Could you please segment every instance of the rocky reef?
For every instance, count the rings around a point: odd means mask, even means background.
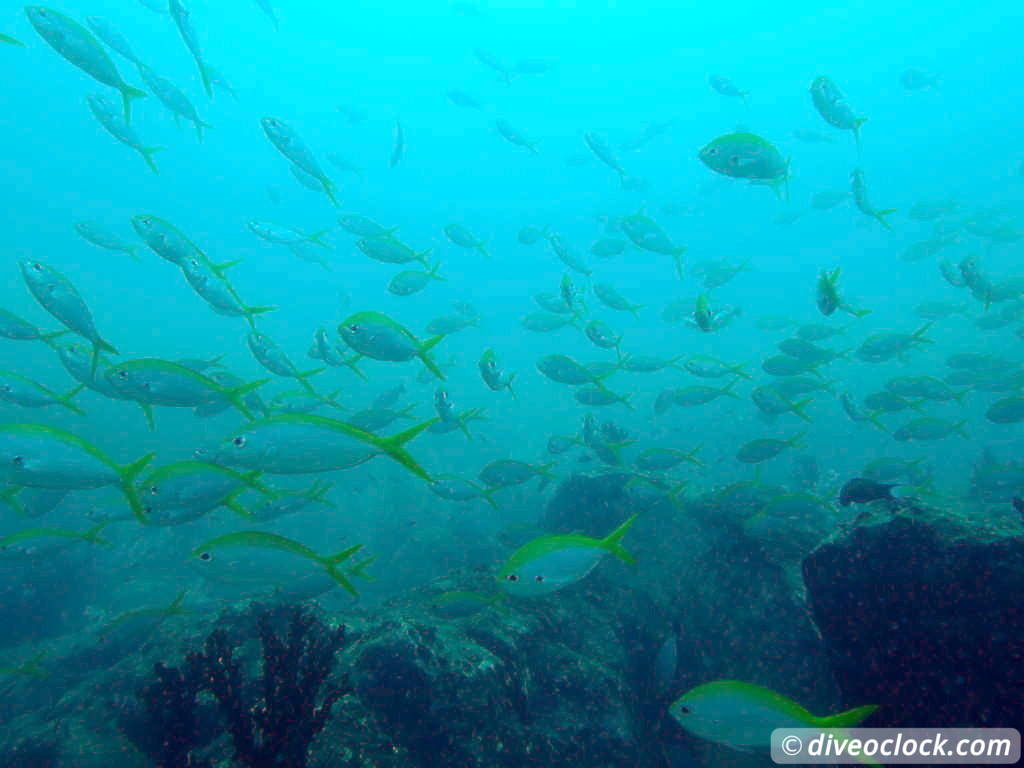
[[[38,682],[47,703],[4,723],[11,734],[44,733],[47,723],[62,722],[56,766],[133,768],[220,765],[331,768],[490,768],[567,765],[595,768],[681,768],[705,765],[749,767],[766,764],[763,756],[736,752],[692,738],[664,715],[668,702],[693,685],[720,677],[746,680],[773,688],[821,713],[864,702],[883,705],[872,725],[1020,725],[1021,678],[999,670],[1021,668],[1024,565],[1019,523],[996,528],[913,505],[876,506],[836,531],[803,561],[788,559],[744,534],[743,521],[778,490],[743,484],[676,505],[668,495],[637,487],[624,473],[573,477],[556,490],[539,524],[546,530],[603,536],[636,510],[643,513],[623,544],[639,561],[634,568],[609,557],[583,582],[544,598],[487,601],[461,612],[438,611],[435,598],[454,589],[494,596],[499,588],[491,572],[464,570],[392,598],[384,604],[329,615],[312,604],[260,613],[238,604],[216,618],[194,616],[113,664],[86,646],[65,652],[49,678]]]
[[[872,726],[1024,727],[1024,563],[1024,531],[1019,520],[977,507],[935,509],[922,504],[876,504],[855,526],[820,547],[806,559],[803,570],[813,617],[823,636],[838,681],[847,698],[883,705],[872,721]]]

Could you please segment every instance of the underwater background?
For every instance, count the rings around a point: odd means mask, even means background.
[[[0,6],[4,157],[0,333],[0,766],[554,766],[754,766],[771,764],[763,742],[739,735],[753,698],[770,700],[769,723],[793,700],[817,716],[841,714],[870,726],[1021,727],[1024,695],[1024,462],[1019,458],[1024,407],[1024,149],[1020,148],[1019,4],[924,5],[919,2],[734,4],[507,2],[333,3],[287,0],[76,0],[56,7]],[[709,696],[730,715],[713,727],[697,721]]]

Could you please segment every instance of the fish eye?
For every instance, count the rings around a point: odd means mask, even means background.
[[[519,579],[518,575],[514,573],[510,574],[509,573],[507,577],[506,577],[509,582],[517,582]]]
[[[198,556],[201,561],[208,562],[213,558],[209,552],[203,552]]]
[[[245,446],[247,442],[245,436],[237,436],[232,439],[232,444],[236,447],[240,448]]]
[[[152,495],[156,495],[160,492],[158,486],[151,486],[148,490],[149,494]]]
[[[42,264],[36,262],[32,264],[32,269],[33,269],[38,272],[42,272],[43,268]]]
[[[122,369],[117,371],[117,375],[120,379],[124,380],[128,378],[129,376],[128,372]]]
[[[24,457],[19,455],[12,458],[12,463],[14,466],[19,468],[24,466]]]
[[[538,575],[534,578],[536,582],[540,583],[544,581],[544,576],[542,575]]]
[[[360,326],[357,324],[349,324],[348,329],[351,333],[355,334],[360,332]]]
[[[707,149],[707,153],[710,155],[717,155],[718,153],[718,149],[714,147]]]
[[[691,714],[691,711],[689,707],[684,706],[680,706],[677,711],[681,714]]]
[[[149,515],[153,512],[152,507],[148,506],[147,506],[143,508],[143,511],[145,515]]]

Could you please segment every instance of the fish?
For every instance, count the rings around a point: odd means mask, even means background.
[[[465,108],[483,110],[483,104],[474,96],[460,89],[451,89],[446,92],[446,97],[453,105]]]
[[[682,280],[683,270],[681,258],[687,247],[675,245],[658,223],[649,217],[642,210],[637,213],[623,218],[620,223],[621,230],[638,248],[663,255],[672,256],[676,266],[677,274]]]
[[[751,133],[737,132],[720,136],[705,145],[698,153],[698,157],[705,166],[717,173],[733,178],[743,179],[755,184],[763,184],[771,187],[779,198],[783,200],[783,191],[789,179],[789,162],[772,143],[762,137]]]
[[[603,349],[618,349],[623,337],[616,334],[604,323],[597,320],[593,320],[584,327],[584,333],[589,340],[597,346]]]
[[[215,74],[205,61],[199,39],[191,19],[191,13],[182,0],[169,0],[168,9],[182,39],[193,58],[198,69],[203,88],[209,98],[213,99],[212,84]]]
[[[266,498],[248,512],[250,519],[260,522],[267,522],[295,514],[304,510],[313,504],[333,508],[337,505],[326,497],[333,487],[333,483],[322,481],[314,481],[308,489],[294,490],[274,489],[274,495]]]
[[[26,407],[38,408],[59,405],[79,415],[85,415],[85,411],[71,400],[84,388],[84,384],[79,384],[63,395],[55,392],[33,380],[11,371],[0,370],[0,401],[7,402]]]
[[[96,119],[114,138],[138,152],[142,157],[152,172],[158,175],[159,171],[152,157],[156,152],[160,151],[162,147],[144,145],[131,125],[117,113],[113,106],[104,96],[97,94],[92,94],[87,97],[87,104]]]
[[[735,378],[723,388],[717,388],[699,385],[681,388],[676,390],[674,400],[676,405],[682,407],[692,407],[706,404],[724,396],[738,398],[731,388],[741,379]]]
[[[20,266],[22,275],[30,292],[43,308],[70,330],[88,340],[93,346],[92,370],[94,371],[101,352],[118,354],[117,349],[103,339],[96,328],[91,312],[84,300],[69,280],[54,268],[37,261],[21,261]]]
[[[146,522],[153,525],[174,525],[195,520],[219,506],[227,506],[248,519],[250,513],[239,505],[236,497],[249,488],[272,498],[276,496],[276,492],[258,481],[258,473],[241,474],[225,467],[205,462],[187,460],[164,465],[154,470],[138,483]]]
[[[528,149],[532,154],[538,154],[536,147],[537,142],[529,140],[506,120],[502,119],[495,120],[494,125],[498,132],[505,140],[511,144]]]
[[[718,680],[697,686],[684,694],[669,706],[669,714],[688,732],[703,739],[739,750],[759,749],[768,750],[771,746],[772,731],[778,728],[848,728],[857,726],[880,708],[876,705],[863,706],[828,716],[815,716],[794,701],[770,689],[744,682],[729,680]]]
[[[19,545],[23,545],[27,542],[34,542],[40,539],[48,539],[52,538],[70,540],[79,540],[98,545],[109,545],[110,541],[100,536],[100,532],[109,523],[103,522],[85,531],[81,532],[63,529],[49,528],[39,528],[25,529],[0,537],[0,552],[18,551]]]
[[[250,421],[255,418],[243,399],[244,395],[257,389],[270,379],[262,379],[235,387],[226,387],[219,384],[212,378],[176,363],[155,358],[141,358],[136,360],[121,361],[106,370],[104,377],[108,385],[123,398],[145,404],[172,407],[195,408],[217,400],[226,400]]]
[[[594,282],[593,289],[595,295],[604,305],[613,310],[630,312],[634,317],[638,317],[637,312],[644,307],[639,304],[633,304],[623,297],[614,286],[603,282]]]
[[[362,549],[362,545],[355,545],[333,555],[322,556],[297,541],[275,534],[257,531],[241,531],[216,537],[205,542],[192,550],[191,555],[202,562],[208,562],[218,557],[217,550],[242,547],[266,549],[293,555],[303,558],[323,568],[329,576],[353,596],[359,595],[343,571],[338,567]]]
[[[486,258],[491,258],[485,247],[485,243],[479,240],[463,226],[458,224],[450,224],[445,226],[444,231],[445,236],[453,243],[458,246],[465,249],[475,250]]]
[[[117,485],[125,497],[139,521],[144,519],[142,507],[134,482],[156,454],[150,453],[127,465],[118,465],[97,447],[69,432],[50,426],[24,423],[0,425],[0,480],[16,485],[47,489],[85,490]]]
[[[608,259],[620,255],[625,252],[627,245],[625,241],[613,238],[604,238],[593,243],[590,249],[590,253],[598,259]]]
[[[366,432],[375,433],[389,426],[400,418],[413,419],[411,412],[417,407],[414,403],[401,410],[396,410],[388,408],[373,408],[361,411],[345,420],[349,425]]]
[[[74,224],[75,231],[88,242],[106,250],[124,253],[137,262],[142,261],[137,254],[139,246],[128,244],[112,233],[94,222],[88,221],[81,221]]]
[[[29,21],[43,40],[65,59],[101,83],[119,91],[122,97],[123,112],[126,123],[131,123],[131,100],[146,97],[145,92],[127,84],[122,78],[115,65],[101,45],[90,32],[72,19],[50,8],[39,6],[26,6],[25,11]]]
[[[243,302],[229,281],[223,276],[223,272],[233,264],[210,265],[204,257],[188,259],[179,265],[182,273],[191,287],[211,308],[215,313],[230,317],[245,317],[251,327],[255,328],[254,317],[276,310],[276,305],[265,305],[249,306]]]
[[[517,374],[503,371],[498,365],[496,355],[492,349],[485,350],[478,363],[478,369],[485,384],[493,391],[500,391],[506,388],[515,400],[516,395],[511,383]]]
[[[388,284],[387,292],[399,296],[408,296],[416,294],[428,286],[432,280],[445,282],[447,279],[437,274],[442,262],[438,262],[426,272],[415,270],[405,270],[395,275]]]
[[[539,372],[551,381],[572,386],[577,386],[585,384],[600,384],[599,377],[595,376],[582,365],[568,356],[559,354],[552,354],[541,357],[537,362],[536,366]]]
[[[389,158],[389,168],[395,168],[399,164],[404,156],[405,150],[405,142],[403,129],[400,120],[396,118],[393,145],[391,154]]]
[[[860,139],[859,129],[869,118],[857,116],[847,101],[845,96],[829,77],[819,76],[813,80],[809,89],[813,105],[824,120],[829,124],[837,128],[852,131],[856,142],[859,147]]]
[[[337,219],[339,226],[348,233],[358,237],[370,239],[391,237],[399,228],[385,228],[367,217],[355,214],[342,215]]]
[[[429,267],[426,257],[428,256],[432,249],[418,252],[389,235],[385,237],[364,238],[357,241],[356,246],[363,254],[379,262],[393,264],[405,264],[414,261],[418,261]]]
[[[787,440],[769,439],[756,439],[746,443],[737,451],[735,458],[742,463],[757,464],[775,457],[789,448],[801,446],[801,440],[807,432],[802,432]]]
[[[892,227],[885,218],[893,213],[897,209],[877,209],[873,207],[869,200],[863,171],[858,168],[851,171],[851,189],[857,208],[866,215],[879,221],[885,229],[891,231]]]
[[[675,449],[661,448],[649,448],[640,453],[636,458],[636,465],[639,470],[646,472],[659,472],[672,469],[685,461],[700,467],[707,466],[696,455],[703,446],[698,446],[687,452]]]
[[[511,85],[512,72],[492,53],[483,49],[478,48],[474,50],[474,55],[482,64],[497,73],[500,81],[507,85]]]
[[[727,77],[723,75],[710,75],[708,78],[708,83],[712,89],[722,95],[732,98],[737,98],[742,99],[746,104],[750,91],[740,89]]]
[[[434,419],[423,422],[392,436],[384,437],[376,436],[341,421],[314,414],[277,414],[251,423],[232,433],[211,447],[199,448],[193,453],[196,460],[270,474],[295,475],[352,469],[378,456],[387,456],[421,479],[431,483],[432,478],[407,451],[403,446],[438,421]]]
[[[308,382],[308,378],[326,369],[320,368],[307,371],[299,371],[278,344],[268,335],[252,330],[247,335],[247,344],[254,357],[266,370],[278,376],[297,379],[304,389],[312,395],[317,396],[316,392]]]
[[[857,477],[848,481],[842,486],[839,496],[839,504],[844,507],[854,504],[859,504],[882,500],[890,500],[894,498],[891,492],[898,484],[891,484],[881,483],[869,478]]]
[[[48,333],[44,333],[31,323],[4,309],[0,309],[0,336],[9,340],[22,341],[42,341],[53,347],[53,340],[68,333],[68,331],[60,331]]]
[[[514,552],[500,569],[496,577],[502,589],[513,596],[526,598],[547,595],[578,582],[586,577],[608,554],[630,565],[635,565],[635,560],[621,545],[622,540],[636,521],[638,515],[633,515],[607,536],[601,539],[578,535],[556,535],[542,536],[527,543]]]
[[[250,220],[247,226],[252,232],[265,241],[282,245],[291,245],[306,242],[313,243],[325,248],[331,247],[321,239],[331,230],[321,230],[310,234],[306,234],[298,230],[262,221]]]
[[[459,477],[448,475],[440,475],[428,486],[433,493],[441,498],[451,501],[465,502],[477,499],[481,499],[497,510],[498,506],[492,495],[503,486],[486,488]]]
[[[261,123],[264,133],[277,150],[287,159],[296,166],[318,180],[324,192],[335,207],[339,206],[335,193],[334,184],[321,168],[311,150],[291,126],[274,117],[262,117]]]
[[[579,257],[575,251],[561,236],[556,233],[552,233],[547,236],[548,243],[554,253],[566,266],[575,271],[586,276],[591,275],[592,271],[583,260]]]
[[[897,429],[893,434],[893,439],[902,442],[942,440],[955,432],[965,439],[969,439],[969,435],[963,428],[967,420],[954,423],[938,418],[925,417],[911,421]]]
[[[361,312],[349,316],[338,327],[338,332],[344,342],[357,353],[375,360],[395,362],[404,362],[416,357],[440,380],[444,380],[445,376],[430,356],[430,351],[443,340],[444,335],[437,335],[425,341],[421,341],[400,324],[383,314],[376,312]]]
[[[88,26],[95,36],[113,50],[132,63],[141,66],[141,61],[135,53],[127,39],[106,19],[96,16],[90,16],[85,20]]]
[[[176,121],[180,117],[194,124],[199,142],[203,141],[203,130],[212,127],[200,118],[196,109],[187,95],[170,80],[158,74],[143,64],[138,63],[138,71],[144,83],[168,111],[174,116]]]
[[[622,167],[619,161],[605,139],[601,136],[595,133],[589,131],[584,133],[584,143],[597,159],[619,174],[620,182],[625,185],[627,176],[626,172]]]

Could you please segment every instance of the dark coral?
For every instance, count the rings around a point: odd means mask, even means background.
[[[333,705],[349,691],[347,681],[328,683],[336,653],[345,641],[344,626],[331,630],[298,605],[284,609],[285,628],[279,634],[275,629],[275,611],[262,607],[256,607],[256,628],[262,647],[262,673],[259,679],[247,680],[237,653],[238,644],[225,629],[215,629],[206,640],[202,651],[190,653],[181,669],[155,665],[157,680],[140,690],[141,709],[122,711],[118,725],[140,750],[152,758],[158,768],[202,768],[210,764],[198,754],[213,734],[210,725],[215,713],[203,711],[202,694],[208,694],[216,700],[223,726],[230,734],[237,763],[248,768],[306,768],[309,745],[326,724]]]

